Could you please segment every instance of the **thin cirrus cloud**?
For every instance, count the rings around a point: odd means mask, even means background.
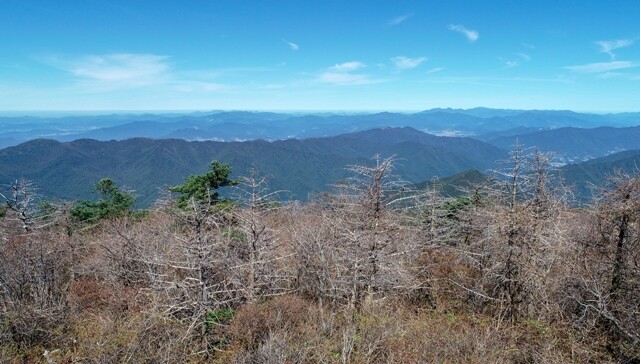
[[[283,40],[290,48],[290,49],[295,51],[299,50],[299,46],[298,44],[287,40]]]
[[[510,59],[506,59],[499,57],[498,58],[504,65],[507,68],[514,68],[520,66],[522,62],[527,62],[531,60],[531,56],[527,54],[523,53],[515,53],[515,55],[521,60]]]
[[[327,69],[319,75],[318,80],[320,83],[324,83],[336,85],[360,85],[376,83],[381,81],[371,79],[371,77],[367,74],[356,72],[366,67],[366,64],[358,61],[352,61],[334,65]]]
[[[462,25],[456,24],[451,24],[448,26],[449,30],[457,32],[463,34],[470,42],[474,42],[478,40],[479,38],[479,32],[474,30],[471,30]]]
[[[403,56],[392,57],[391,60],[397,69],[401,70],[412,69],[418,67],[419,65],[427,60],[427,58],[423,57],[411,58]]]
[[[331,67],[330,68],[331,71],[340,72],[349,72],[364,68],[367,66],[363,63],[358,61],[350,61],[352,62],[347,62],[339,64],[337,64]]]
[[[611,60],[615,60],[616,56],[614,50],[630,46],[635,42],[631,40],[622,39],[620,40],[598,41],[594,42],[600,49],[600,53],[608,54],[611,58]]]
[[[446,69],[443,67],[435,67],[437,68],[433,68],[427,71],[426,74],[432,74],[443,71],[444,70]]]
[[[78,80],[100,86],[123,87],[141,87],[160,83],[168,77],[170,69],[169,57],[149,54],[108,54],[106,55],[92,55],[71,59],[63,59],[55,57],[49,59],[48,63],[71,74]]]
[[[610,61],[612,62],[592,63],[583,65],[569,66],[564,67],[564,68],[573,72],[587,74],[593,74],[609,72],[616,70],[620,70],[635,67],[637,66],[634,63],[629,61]]]
[[[393,26],[398,25],[404,22],[413,16],[413,14],[404,14],[406,15],[397,16],[388,21],[387,24],[389,26]]]
[[[508,68],[513,68],[519,66],[520,63],[518,61],[510,60],[504,60],[505,67]]]
[[[122,54],[90,55],[74,58],[68,58],[52,57],[47,60],[48,63],[72,75],[79,86],[86,90],[105,92],[127,89],[143,88],[152,86],[161,89],[182,92],[217,92],[229,90],[230,86],[210,81],[211,75],[186,72],[179,73],[173,70],[169,62],[169,57],[150,54]]]

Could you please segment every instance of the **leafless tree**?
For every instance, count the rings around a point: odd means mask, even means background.
[[[352,175],[346,182],[336,186],[336,193],[328,196],[324,201],[309,205],[310,215],[306,224],[294,232],[298,247],[298,256],[300,260],[299,279],[303,289],[335,302],[345,302],[352,306],[358,306],[367,298],[383,297],[391,293],[410,288],[409,257],[415,258],[409,253],[415,251],[419,242],[406,236],[414,232],[402,220],[407,216],[402,213],[406,199],[400,192],[401,183],[392,178],[393,158],[382,159],[375,156],[375,166],[352,166],[348,168]]]
[[[24,179],[20,179],[15,181],[8,186],[9,192],[4,194],[0,191],[0,198],[2,198],[2,203],[6,211],[10,212],[10,218],[20,222],[22,229],[27,233],[31,231],[34,222],[33,217],[35,210],[35,200],[36,198],[34,186],[32,182]]]
[[[253,302],[259,297],[264,297],[286,293],[291,290],[293,277],[287,267],[287,263],[293,256],[285,247],[276,230],[270,226],[270,220],[279,214],[280,204],[277,197],[285,191],[268,191],[268,178],[260,174],[254,167],[248,176],[241,178],[241,182],[236,187],[236,200],[242,204],[241,208],[234,210],[234,215],[238,220],[238,228],[246,245],[244,249],[240,248],[241,255],[239,263],[234,268],[246,289],[245,294],[246,300]]]
[[[52,206],[45,210],[38,212],[35,205],[36,199],[33,184],[25,180],[19,180],[10,185],[10,194],[0,194],[7,209],[5,218],[0,221],[0,233],[2,237],[0,253],[0,320],[7,324],[8,330],[0,330],[0,342],[9,337],[20,345],[31,345],[43,342],[53,336],[52,327],[59,323],[65,315],[66,299],[66,291],[72,279],[71,269],[74,249],[69,243],[62,231],[53,226],[58,220],[59,212]]]
[[[600,327],[608,334],[610,350],[629,360],[640,358],[640,299],[638,293],[640,282],[640,177],[617,172],[610,180],[610,188],[604,191],[602,197],[589,212],[586,221],[586,232],[582,237],[577,249],[578,257],[572,284],[568,295],[578,324],[592,328]]]
[[[103,222],[102,226],[111,238],[102,238],[99,247],[104,254],[102,260],[108,262],[101,274],[104,278],[116,276],[120,283],[144,294],[165,314],[189,323],[190,329],[183,335],[188,336],[205,321],[208,313],[227,308],[235,308],[244,303],[254,301],[259,298],[282,294],[292,290],[291,276],[288,261],[293,255],[284,248],[275,229],[269,225],[277,219],[279,207],[266,191],[266,179],[254,175],[242,179],[236,190],[239,203],[225,201],[213,205],[192,200],[188,208],[179,208],[168,198],[142,220],[129,216]]]
[[[508,319],[513,323],[522,318],[533,317],[548,317],[552,300],[550,296],[552,277],[562,269],[561,257],[567,254],[566,235],[563,230],[563,220],[567,210],[560,189],[556,189],[550,174],[549,157],[537,151],[529,152],[516,143],[506,168],[497,171],[494,181],[494,187],[481,191],[484,201],[481,208],[474,208],[468,211],[470,218],[481,228],[466,246],[459,248],[460,255],[471,269],[472,277],[468,273],[455,278],[454,284],[479,301],[493,304],[498,309],[499,317]]]

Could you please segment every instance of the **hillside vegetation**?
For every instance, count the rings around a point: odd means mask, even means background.
[[[129,194],[107,179],[100,182],[101,200],[83,203],[98,220],[73,213],[79,205],[37,204],[33,197],[34,185],[18,180],[2,198],[0,217],[0,361],[8,363],[179,363],[392,363],[437,362],[484,363],[637,362],[640,358],[640,267],[640,178],[619,174],[588,208],[572,209],[564,201],[565,192],[550,171],[548,156],[516,149],[499,171],[503,178],[481,179],[456,197],[444,198],[433,185],[419,191],[393,177],[400,161],[380,158],[349,166],[346,176],[331,191],[304,203],[279,204],[265,177],[255,171],[237,179],[229,179],[229,166],[215,162],[202,165],[204,174],[184,177],[146,213],[130,211]]]
[[[472,168],[483,170],[491,168],[496,160],[505,158],[506,152],[475,139],[438,137],[409,128],[385,128],[324,138],[297,139],[269,142],[262,140],[243,142],[190,142],[172,139],[163,140],[141,139],[102,142],[86,139],[63,143],[51,140],[39,139],[0,151],[0,181],[13,181],[23,177],[34,182],[43,196],[65,200],[88,199],[93,197],[92,186],[104,177],[110,177],[120,185],[136,192],[139,206],[148,206],[154,202],[165,188],[178,183],[186,176],[203,172],[211,160],[220,160],[232,164],[236,175],[246,175],[254,168],[269,176],[273,190],[287,190],[286,199],[306,200],[310,194],[328,190],[332,184],[348,176],[343,166],[367,163],[374,154],[395,155],[398,159],[396,172],[409,182],[417,182],[437,176],[446,176]]]
[[[501,148],[508,149],[517,142],[529,146],[535,146],[545,152],[553,152],[559,161],[564,163],[573,162],[579,162],[623,151],[640,149],[640,126],[622,128],[600,127],[590,129],[584,128],[569,127],[539,131],[509,136],[503,136],[487,141],[491,144]]]
[[[562,169],[563,176],[569,181],[577,197],[582,201],[587,201],[592,198],[598,193],[598,188],[606,185],[608,178],[617,171],[623,171],[629,173],[637,173],[640,169],[640,150],[632,150],[613,154],[605,157],[597,158],[585,162],[564,166]]]

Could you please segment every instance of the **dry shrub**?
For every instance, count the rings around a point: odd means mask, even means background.
[[[408,309],[400,300],[399,302],[373,303],[360,315],[356,316],[355,345],[350,361],[356,363],[428,363],[433,362],[456,363],[539,363],[588,362],[593,358],[598,362],[606,362],[607,357],[600,355],[588,345],[579,345],[576,332],[560,325],[553,326],[537,321],[527,321],[515,327],[488,317],[434,310],[417,311]]]
[[[66,323],[69,314],[66,298],[67,288],[72,277],[70,272],[72,251],[63,239],[54,232],[42,231],[21,234],[9,234],[0,251],[0,345],[12,345],[17,348],[27,350],[32,347],[46,344],[55,340]],[[0,228],[0,235],[5,233]]]
[[[247,350],[253,350],[257,348],[266,341],[272,332],[283,332],[291,335],[295,335],[301,331],[309,318],[318,314],[317,309],[308,302],[300,298],[293,296],[283,296],[258,304],[249,304],[245,305],[238,310],[237,314],[228,330],[234,342]]]
[[[247,305],[240,310],[228,330],[233,341],[226,360],[238,363],[320,362],[325,363],[428,363],[433,362],[456,363],[549,363],[572,362],[607,362],[608,358],[600,349],[578,339],[578,333],[572,329],[561,325],[549,325],[539,321],[524,321],[516,326],[484,316],[435,310],[421,310],[411,309],[401,300],[366,301],[360,311],[343,311],[332,317],[330,325],[323,325],[323,320],[331,311],[295,297],[284,297],[259,304]]]
[[[200,362],[206,359],[206,352],[199,350],[202,346],[200,341],[192,335],[187,335],[188,325],[163,316],[132,312],[121,317],[111,316],[106,311],[96,314],[88,313],[78,318],[73,327],[73,341],[67,346],[62,348],[65,358],[72,362],[95,363],[175,363],[192,361]]]
[[[475,297],[467,291],[462,290],[452,282],[463,282],[470,285],[477,276],[477,271],[471,267],[464,260],[460,258],[459,253],[445,246],[428,248],[415,259],[414,276],[420,289],[413,292],[408,303],[413,305],[443,310],[459,309],[461,303],[475,301]]]
[[[77,312],[94,312],[107,311],[117,315],[128,311],[139,312],[144,309],[144,305],[148,303],[146,295],[142,294],[138,289],[111,282],[98,279],[94,277],[79,277],[69,287],[68,299],[70,307]]]
[[[105,282],[92,278],[78,278],[71,284],[69,292],[69,299],[70,305],[79,311],[92,310],[99,310],[107,307],[113,305],[113,300],[120,296]]]
[[[239,211],[237,225],[216,228],[213,224],[197,234],[179,218],[158,210],[139,220],[122,219],[107,221],[93,229],[66,238],[54,230],[24,234],[19,230],[8,235],[0,252],[0,278],[5,282],[0,293],[0,362],[165,363],[191,362],[242,363],[543,363],[611,361],[607,337],[599,330],[597,317],[580,315],[581,311],[570,310],[568,297],[584,298],[585,290],[604,279],[611,282],[610,275],[599,275],[594,252],[582,252],[593,266],[578,268],[570,241],[589,241],[596,235],[588,226],[594,220],[564,214],[529,224],[526,211],[511,217],[503,207],[479,206],[472,217],[474,231],[461,243],[436,229],[426,239],[419,234],[419,224],[396,210],[379,215],[373,227],[364,205],[337,199],[332,203],[312,203],[273,210]],[[517,280],[527,284],[526,301],[519,305],[517,321],[503,313],[507,301],[500,294],[500,268],[511,250],[500,229],[512,225],[522,237],[523,260],[518,260]],[[628,298],[611,307],[627,325],[636,321]],[[625,274],[637,273],[637,265],[625,268]],[[593,337],[579,333],[579,328],[588,328]],[[637,249],[627,262],[637,262]],[[582,324],[578,317],[594,320]],[[636,291],[626,290],[630,299]]]
[[[68,323],[68,314],[65,310],[58,308],[51,308],[43,310],[28,306],[23,306],[20,311],[15,311],[2,314],[0,318],[0,334],[4,337],[0,344],[0,351],[4,351],[13,352],[16,357],[12,359],[19,359],[28,362],[30,357],[37,357],[44,352],[44,348],[60,343],[66,336],[66,327]],[[1,363],[6,361],[0,360]]]
[[[295,296],[282,296],[265,302],[245,305],[238,312],[227,331],[231,339],[231,345],[223,362],[230,361],[236,363],[281,363],[286,362],[297,363],[338,362],[343,348],[343,331],[350,319],[343,312],[339,313],[320,307],[315,303]]]
[[[280,333],[270,332],[268,336],[260,346],[254,351],[244,351],[231,360],[235,364],[277,364],[291,362],[301,362],[299,357],[293,357],[289,354],[290,350],[287,340],[286,334]]]

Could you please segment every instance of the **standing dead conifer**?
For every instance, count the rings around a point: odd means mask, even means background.
[[[397,194],[403,184],[392,178],[394,158],[382,159],[377,155],[373,166],[356,165],[348,167],[351,177],[342,183],[336,185],[336,192],[327,196],[322,203],[314,205],[316,218],[321,221],[313,231],[307,226],[296,233],[298,240],[299,257],[309,264],[300,267],[300,282],[303,287],[312,288],[318,295],[356,307],[362,304],[366,298],[383,297],[392,292],[399,292],[408,288],[409,271],[407,258],[417,245],[417,239],[401,239],[402,234],[409,234],[409,227],[402,221],[407,216],[401,213],[403,197]],[[316,291],[320,287],[320,292]]]
[[[610,179],[609,187],[588,211],[590,215],[586,221],[587,231],[577,248],[578,258],[567,295],[577,324],[588,329],[600,328],[608,335],[608,349],[620,358],[630,362],[637,361],[640,357],[640,281],[640,177],[617,172]]]

